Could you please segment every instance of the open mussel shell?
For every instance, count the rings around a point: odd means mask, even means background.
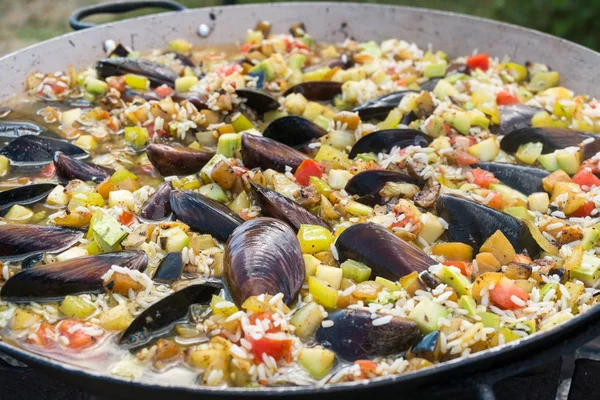
[[[18,302],[41,301],[57,301],[68,295],[75,295],[87,293],[101,293],[103,289],[103,275],[110,270],[112,266],[116,265],[133,270],[141,270],[146,267],[148,259],[146,253],[142,251],[118,251],[120,252],[107,253],[70,259],[68,260],[27,269],[20,272],[9,279],[1,288],[0,297],[3,301]]]
[[[252,89],[237,89],[236,94],[240,97],[246,99],[245,105],[252,109],[261,114],[266,112],[275,110],[279,108],[280,106],[279,102],[273,97],[263,91]]]
[[[362,120],[385,118],[392,109],[397,107],[404,96],[409,93],[419,93],[411,90],[405,90],[403,91],[393,92],[368,101],[358,106],[351,111],[358,112]]]
[[[196,232],[209,234],[222,241],[226,241],[234,230],[245,221],[229,208],[223,204],[200,194],[186,191],[174,190],[170,194],[170,200],[171,208],[176,218],[183,222]]]
[[[315,139],[319,139],[327,134],[327,131],[314,123],[304,118],[297,116],[285,116],[272,121],[263,132],[263,136],[277,141],[292,147],[300,147],[310,142]]]
[[[180,278],[183,268],[183,258],[181,252],[169,252],[161,262],[154,274],[153,279],[158,282],[165,283],[171,283],[175,281]]]
[[[311,213],[299,204],[292,200],[287,198],[275,191],[254,183],[250,183],[255,192],[261,205],[262,213],[266,216],[278,219],[290,225],[295,231],[299,230],[302,224],[320,225],[326,228],[331,229],[321,218]]]
[[[282,95],[287,97],[289,94],[296,93],[302,94],[308,101],[330,101],[334,99],[334,97],[342,93],[342,82],[326,81],[310,81],[298,84],[291,87]]]
[[[39,183],[37,184],[31,184],[10,189],[0,192],[0,213],[4,212],[14,205],[25,205],[34,204],[45,199],[52,190],[56,187],[56,183]]]
[[[373,153],[388,152],[394,147],[404,148],[412,145],[415,146],[427,147],[433,139],[422,132],[412,129],[404,129],[398,128],[396,129],[388,129],[373,132],[362,137],[356,142],[349,153],[349,157],[353,158],[362,153]]]
[[[381,204],[382,199],[380,192],[387,182],[396,182],[413,184],[422,187],[424,183],[406,174],[394,171],[382,170],[366,170],[355,175],[348,181],[345,187],[346,192],[352,195],[356,195],[360,196],[358,201],[365,204],[372,205]]]
[[[53,161],[55,152],[61,152],[67,155],[78,159],[87,157],[88,155],[84,150],[72,144],[65,141],[40,136],[28,135],[24,135],[13,140],[0,150],[0,154],[8,158],[12,164],[19,166],[32,166],[48,164]]]
[[[308,158],[306,155],[284,144],[269,138],[259,136],[248,133],[242,133],[242,159],[245,167],[250,169],[254,168],[273,169],[279,172],[286,172],[287,165],[292,168],[293,173],[302,162]]]
[[[96,183],[100,183],[113,174],[114,170],[110,168],[94,164],[84,162],[73,158],[66,155],[61,152],[56,152],[54,158],[54,163],[57,175],[61,180],[66,181],[77,179],[87,182],[91,181]]]
[[[0,137],[14,138],[26,135],[38,135],[46,130],[38,125],[30,122],[18,121],[8,121],[0,120]]]
[[[411,320],[394,316],[388,323],[381,325],[374,325],[371,312],[359,310],[340,310],[328,315],[328,320],[334,321],[333,326],[327,328],[320,326],[316,333],[316,341],[333,350],[338,356],[347,361],[351,362],[361,359],[367,359],[395,355],[407,350],[422,337],[420,331],[415,322]],[[380,314],[378,318],[384,316]]]
[[[163,182],[158,187],[153,195],[148,200],[141,209],[140,216],[141,217],[147,220],[158,221],[166,219],[170,216],[172,212],[170,202],[170,194],[172,190],[171,182]]]
[[[537,113],[544,110],[538,107],[523,105],[525,104],[513,104],[498,107],[500,119],[499,134],[507,134],[515,130],[527,127],[531,127],[531,121],[533,116]]]
[[[178,76],[176,72],[167,66],[151,61],[140,59],[136,59],[124,57],[118,57],[116,58],[107,58],[99,60],[96,64],[96,69],[100,78],[105,78],[111,76],[117,76],[131,73],[147,77],[153,86],[159,86],[165,84],[174,88],[174,83]]]
[[[162,176],[183,175],[197,173],[214,155],[215,153],[203,151],[181,146],[173,146],[162,144],[151,144],[146,147],[146,152],[151,163],[159,172]]]
[[[540,248],[527,227],[523,222],[507,214],[467,199],[451,195],[442,195],[437,198],[436,207],[439,216],[448,223],[447,235],[449,240],[468,244],[476,250],[493,234],[498,230],[503,233],[513,246],[517,253],[527,252],[530,257],[537,257],[540,252]]]
[[[371,268],[373,272],[372,276],[379,276],[393,281],[414,271],[423,271],[439,263],[398,237],[382,226],[374,223],[361,223],[349,227],[342,232],[335,242],[340,262],[350,259],[362,262]]]
[[[529,195],[536,192],[543,192],[544,188],[542,180],[550,174],[550,172],[539,168],[513,164],[490,162],[483,162],[472,166],[477,167],[493,173],[500,182],[526,195]]]
[[[299,243],[294,232],[286,223],[272,218],[261,217],[246,222],[234,231],[227,242],[224,258],[224,281],[235,303],[239,306],[248,298],[255,295],[266,294],[275,295],[282,292],[284,304],[290,305],[295,302],[305,279],[305,268],[302,254]]]
[[[502,138],[500,145],[502,150],[511,153],[516,152],[521,145],[528,143],[539,142],[543,144],[542,152],[547,153],[573,146],[578,146],[583,141],[589,138],[596,138],[596,135],[574,130],[563,128],[539,127],[540,128],[526,127],[511,132]]]
[[[135,318],[129,326],[120,336],[117,343],[124,348],[131,349],[146,345],[154,339],[169,333],[175,323],[185,318],[188,314],[190,306],[194,304],[208,304],[211,300],[212,296],[218,294],[220,290],[220,284],[209,282],[198,284],[193,284],[182,289],[160,300],[152,305]]]
[[[68,249],[83,237],[83,233],[75,230],[53,226],[49,226],[22,224],[5,224],[0,226],[0,260],[7,261],[13,261],[22,259],[35,254],[46,253],[56,253]]]

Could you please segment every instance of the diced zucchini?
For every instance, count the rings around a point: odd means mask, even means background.
[[[306,370],[310,373],[313,378],[318,379],[322,378],[332,369],[335,362],[335,353],[330,350],[325,349],[321,346],[317,346],[312,348],[305,348],[300,351],[298,355],[298,363]]]
[[[568,153],[560,153],[556,154],[556,159],[558,167],[569,175],[573,175],[578,172],[581,164],[579,154],[577,153]]]
[[[509,203],[515,199],[519,199],[523,201],[523,203],[527,203],[527,196],[516,190],[506,185],[496,183],[489,185],[490,189],[501,194],[504,203]]]
[[[459,304],[460,307],[468,312],[468,314],[472,316],[476,314],[477,305],[473,297],[469,295],[464,295],[460,297]]]
[[[430,64],[425,67],[424,72],[424,77],[428,78],[432,78],[441,77],[445,76],[447,67],[447,62],[445,61],[440,61],[442,62],[434,63]]]
[[[204,195],[208,197],[217,201],[225,203],[229,201],[226,194],[223,190],[218,184],[214,183],[210,183],[203,186],[199,189],[200,194]]]
[[[322,162],[331,162],[333,168],[348,169],[351,165],[351,164],[346,153],[329,145],[324,144],[320,146],[320,147],[318,152],[315,157],[315,161]]]
[[[492,328],[497,329],[500,327],[500,316],[496,314],[489,312],[478,312],[477,314],[481,319],[481,323],[483,323],[484,327]]]
[[[211,301],[210,306],[214,314],[222,315],[227,316],[233,315],[235,312],[239,311],[235,304],[220,297],[216,295],[213,295]]]
[[[95,305],[90,302],[83,299],[77,296],[66,296],[64,300],[61,303],[60,307],[60,311],[68,317],[80,319],[84,319],[90,316],[96,309]]]
[[[94,136],[90,135],[81,135],[75,140],[74,144],[79,147],[87,151],[95,151],[98,145],[97,141]]]
[[[320,279],[314,276],[308,276],[308,284],[309,292],[312,296],[314,300],[319,304],[326,308],[336,308],[337,304],[338,295],[338,291],[334,288],[327,282]]]
[[[471,283],[468,278],[461,274],[459,270],[448,266],[444,266],[435,274],[441,281],[454,289],[456,293],[460,296],[469,294],[471,290]]]
[[[162,230],[160,234],[161,242],[163,244],[163,248],[168,252],[181,252],[185,247],[189,247],[190,243],[188,235],[179,227],[174,227],[164,230]]]
[[[40,321],[42,317],[34,312],[18,308],[17,308],[14,313],[12,321],[12,329],[16,331],[23,330],[29,328]]]
[[[107,246],[112,247],[119,244],[127,235],[127,231],[125,231],[120,223],[115,218],[110,215],[106,214],[99,210],[97,210],[94,215],[90,224],[90,230],[98,236]],[[105,251],[109,251],[111,249],[104,249]]]
[[[408,318],[416,322],[423,334],[427,334],[439,329],[439,320],[443,318],[447,318],[450,314],[448,309],[442,305],[434,302],[428,299],[422,299],[409,314]]]
[[[342,269],[335,267],[324,265],[318,265],[315,276],[320,279],[327,282],[334,288],[339,291],[343,275]]]
[[[520,146],[519,147],[515,155],[519,160],[525,163],[530,165],[534,164],[537,159],[541,155],[543,147],[543,143],[539,142],[529,142],[531,143],[526,143]]]
[[[304,254],[303,257],[304,262],[305,266],[306,276],[313,276],[316,274],[317,268],[321,263],[320,260],[313,256],[308,254]]]
[[[235,153],[241,149],[241,136],[236,133],[230,133],[228,134],[224,134],[219,137],[217,149],[217,153],[221,154],[226,157],[229,158],[233,157]]]
[[[600,237],[600,228],[598,224],[594,227],[589,227],[584,229],[582,241],[582,246],[584,251],[588,251],[593,248]]]
[[[400,123],[402,119],[403,114],[400,110],[396,108],[391,110],[383,121],[377,124],[377,128],[380,130],[396,128]]]
[[[87,251],[84,248],[80,247],[73,247],[61,253],[56,256],[56,262],[60,262],[75,258],[82,257],[88,255]]]
[[[547,212],[549,205],[549,195],[545,192],[536,192],[528,196],[528,206],[531,211],[535,211],[543,213]]]
[[[65,192],[65,187],[61,185],[57,185],[50,193],[47,198],[46,201],[47,204],[55,206],[66,206],[69,202],[69,196]]]
[[[531,214],[529,213],[528,209],[524,206],[515,206],[511,207],[507,207],[503,209],[503,213],[504,212],[520,220],[528,219],[532,222],[535,222],[535,217]]]
[[[136,127],[125,127],[124,129],[125,137],[126,141],[130,144],[136,149],[140,149],[148,143],[149,139],[149,133],[147,129],[148,128],[135,126]]]
[[[232,121],[231,122],[236,133],[238,133],[246,131],[253,129],[255,129],[255,127],[250,121],[247,117],[240,113],[238,113],[232,117]]]
[[[200,176],[204,183],[213,183],[212,175],[212,171],[217,164],[222,161],[227,162],[226,158],[221,154],[217,153],[207,162],[200,172]]]
[[[99,323],[101,327],[107,330],[120,331],[126,329],[129,325],[133,319],[133,317],[126,304],[121,304],[108,310],[103,312],[99,317],[100,322]]]
[[[588,287],[593,287],[597,281],[600,277],[600,259],[594,256],[588,254],[584,254],[582,260],[581,265],[570,270],[569,275],[572,279],[576,279],[581,281]]]
[[[312,302],[306,304],[296,311],[290,320],[290,322],[295,328],[295,334],[301,338],[309,338],[316,332],[324,318],[322,311],[318,304]]]
[[[374,209],[371,207],[358,202],[353,200],[349,200],[344,209],[350,214],[356,216],[369,216],[374,214]]]
[[[328,183],[331,188],[338,190],[344,189],[347,183],[353,176],[351,173],[346,170],[336,169],[331,169],[328,175]]]
[[[170,50],[185,55],[190,53],[192,47],[191,43],[184,39],[177,39],[173,40],[168,43],[169,49]]]
[[[433,91],[436,97],[442,100],[446,100],[450,97],[459,95],[458,90],[450,83],[444,79],[440,79],[436,85]]]
[[[229,208],[233,211],[237,213],[241,212],[244,209],[248,209],[251,205],[250,201],[246,192],[242,191],[229,205]]]
[[[573,314],[567,311],[562,311],[549,317],[543,321],[540,325],[539,330],[542,331],[548,330],[556,326],[572,319],[574,316]]]
[[[496,158],[499,154],[500,148],[494,137],[492,137],[478,143],[474,145],[469,147],[468,153],[482,161],[490,161]]]
[[[133,193],[128,190],[117,190],[109,192],[109,207],[119,207],[126,210],[133,211],[135,207],[134,204],[135,202]]]
[[[390,292],[400,291],[402,288],[402,286],[397,284],[397,283],[379,276],[375,276],[375,282],[380,284]]]
[[[145,90],[149,87],[149,82],[148,78],[145,77],[140,75],[132,74],[129,74],[125,75],[125,84],[133,89],[140,90]]]
[[[533,74],[529,83],[528,88],[532,91],[537,92],[551,88],[557,86],[560,80],[560,76],[558,72],[554,71],[550,71],[546,72],[545,71],[541,71]]]
[[[7,175],[10,169],[10,161],[7,157],[0,155],[0,177]]]
[[[354,282],[359,283],[368,280],[371,274],[372,269],[361,262],[349,259],[341,263],[340,267],[343,272],[343,277],[349,279],[353,280]]]
[[[318,81],[325,80],[326,77],[330,74],[331,70],[331,68],[327,66],[323,66],[325,67],[318,68],[314,70],[308,71],[303,74],[303,77],[304,81]]]
[[[423,226],[418,235],[420,237],[430,244],[434,243],[444,232],[445,228],[440,224],[438,217],[428,212],[422,216]]]
[[[264,72],[266,78],[268,82],[272,81],[275,77],[275,71],[273,67],[269,62],[268,60],[263,60],[250,69],[249,72],[255,73],[256,72]]]
[[[120,167],[115,171],[111,177],[112,181],[116,184],[118,184],[127,179],[137,180],[138,178],[136,175],[126,169],[127,168]]]
[[[333,237],[331,233],[327,228],[317,225],[302,224],[297,235],[300,245],[300,247],[303,253],[312,254],[322,251],[329,250],[330,246],[333,241]]]
[[[302,54],[292,54],[288,60],[288,66],[293,69],[300,70],[304,67],[306,59],[306,56]]]

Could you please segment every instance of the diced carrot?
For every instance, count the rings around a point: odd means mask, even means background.
[[[510,279],[503,277],[489,293],[490,300],[497,305],[500,309],[512,310],[524,307],[522,305],[516,304],[513,300],[513,295],[524,302],[526,302],[529,298],[528,293],[522,288],[518,286]]]
[[[358,365],[361,371],[361,378],[368,378],[370,374],[371,375],[376,373],[377,365],[376,363],[370,360],[356,360],[353,364]]]
[[[83,322],[73,319],[68,319],[61,322],[59,328],[59,333],[67,338],[69,342],[69,347],[75,349],[80,349],[91,346],[96,342],[96,338],[84,332],[81,328],[87,326]],[[78,329],[74,329],[78,325],[82,326]]]

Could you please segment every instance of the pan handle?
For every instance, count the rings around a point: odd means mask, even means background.
[[[114,3],[107,3],[89,6],[80,8],[73,11],[69,18],[69,24],[73,30],[80,30],[95,26],[95,24],[81,21],[86,17],[93,15],[109,13],[110,14],[118,14],[149,7],[160,8],[173,11],[181,11],[186,9],[186,7],[172,0],[146,0],[142,1],[129,1]]]

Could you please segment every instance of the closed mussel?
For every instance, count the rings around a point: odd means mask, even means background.
[[[0,150],[0,154],[10,159],[12,164],[20,166],[35,166],[47,164],[53,161],[56,152],[61,152],[66,155],[78,159],[87,157],[88,155],[84,150],[72,144],[62,140],[52,139],[43,136],[25,135],[13,140]]]
[[[273,97],[263,91],[252,89],[238,89],[236,92],[238,96],[245,99],[245,105],[250,108],[261,114],[266,112],[275,110],[279,108],[280,106],[279,102]]]
[[[245,167],[252,168],[273,169],[280,172],[286,172],[286,167],[290,167],[293,173],[301,163],[308,158],[306,155],[286,145],[272,139],[255,135],[248,133],[242,133],[242,159]]]
[[[356,107],[351,111],[358,112],[362,120],[372,119],[384,119],[392,109],[397,107],[404,96],[410,93],[417,93],[416,91],[408,90],[393,92],[368,101]]]
[[[96,183],[100,183],[112,175],[115,171],[110,168],[94,164],[84,162],[68,156],[61,152],[57,152],[54,157],[54,164],[56,168],[56,172],[58,177],[65,181],[77,179],[87,182],[91,181]]]
[[[146,151],[148,158],[152,164],[159,172],[162,176],[183,175],[197,173],[215,154],[211,152],[203,151],[181,146],[173,146],[162,144],[152,144],[147,146]]]
[[[165,84],[174,88],[174,83],[178,76],[176,72],[167,66],[151,61],[140,59],[136,59],[124,57],[117,57],[115,58],[107,58],[99,60],[96,64],[96,69],[100,77],[105,78],[111,76],[117,76],[131,73],[147,77],[153,86],[159,86]]]
[[[172,213],[170,202],[170,194],[172,190],[172,186],[170,182],[163,182],[158,187],[153,195],[148,200],[141,209],[140,216],[145,219],[154,221],[167,219]]]
[[[330,101],[334,99],[334,97],[342,93],[342,82],[326,81],[310,81],[298,84],[288,89],[284,94],[284,97],[292,93],[298,93],[303,95],[308,101]]]
[[[394,147],[404,148],[412,145],[415,146],[427,147],[432,139],[422,132],[412,129],[388,129],[373,132],[362,137],[356,142],[349,153],[349,157],[353,158],[362,153],[373,153],[388,152]]]
[[[0,192],[0,213],[4,212],[14,205],[25,205],[34,204],[38,202],[43,201],[56,186],[54,183],[39,183],[37,184],[31,184],[10,189]]]
[[[422,182],[406,174],[394,171],[382,170],[366,170],[355,175],[349,180],[345,187],[346,192],[352,195],[358,195],[361,203],[372,205],[379,204],[383,201],[380,192],[388,182],[397,183],[405,183],[415,185],[422,187]]]
[[[69,248],[83,237],[83,233],[75,230],[52,226],[33,225],[23,224],[5,224],[0,226],[0,260],[9,261],[20,260],[32,255],[44,253],[57,253]]]
[[[299,147],[304,145],[315,139],[319,139],[327,134],[327,131],[314,123],[304,118],[297,116],[288,116],[279,118],[270,123],[264,131],[263,136],[277,141],[292,147]]]
[[[500,182],[517,190],[526,195],[529,195],[535,192],[543,192],[544,188],[542,180],[550,174],[548,171],[538,168],[514,164],[487,162],[482,162],[473,166],[493,173]]]

